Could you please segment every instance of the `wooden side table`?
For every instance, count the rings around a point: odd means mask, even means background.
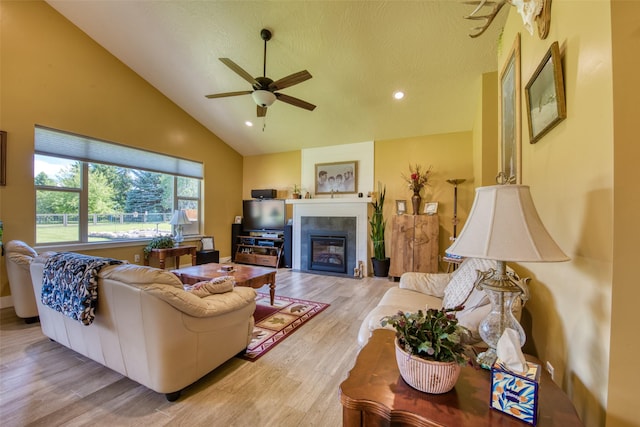
[[[360,351],[353,368],[346,379],[340,386],[340,399],[343,406],[343,426],[388,426],[392,425],[413,426],[503,426],[524,427],[526,423],[490,408],[490,372],[479,368],[464,367],[453,390],[443,394],[429,394],[418,391],[406,384],[400,375],[395,357],[394,331],[380,329],[374,331],[367,345]],[[558,426],[566,427],[583,425],[567,395],[553,382],[547,372],[543,370],[539,390],[539,414],[537,427]]]
[[[185,245],[171,248],[157,249],[152,249],[150,253],[148,258],[145,258],[144,265],[148,266],[151,258],[158,258],[159,262],[159,268],[164,269],[165,267],[165,259],[168,257],[175,257],[175,269],[179,268],[180,263],[179,260],[181,256],[186,255],[191,255],[192,261],[192,265],[196,265],[196,246]]]

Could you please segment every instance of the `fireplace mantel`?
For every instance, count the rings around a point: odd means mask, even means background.
[[[367,204],[372,202],[372,198],[368,197],[357,198],[355,197],[337,197],[331,198],[328,197],[324,198],[298,199],[286,199],[285,203],[294,205],[301,204],[333,204],[352,203]]]
[[[285,203],[293,205],[292,249],[293,261],[292,266],[294,270],[301,270],[301,217],[356,217],[356,261],[362,261],[364,268],[363,274],[367,275],[369,262],[368,233],[368,207],[372,200],[371,198],[347,197],[338,197],[328,198],[298,199],[287,199]]]

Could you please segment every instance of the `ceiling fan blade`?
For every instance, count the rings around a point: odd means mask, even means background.
[[[281,90],[288,87],[298,84],[312,78],[312,75],[306,70],[304,70],[285,77],[273,82],[269,86],[269,90]]]
[[[229,97],[243,95],[250,94],[254,91],[248,90],[247,91],[243,91],[231,92],[215,94],[205,95],[205,97],[210,99],[215,98]]]
[[[275,93],[277,99],[284,102],[297,107],[312,111],[316,108],[316,106],[300,99],[287,95],[279,93]]]
[[[264,107],[257,105],[257,117],[265,117],[267,112],[267,107]]]
[[[230,59],[228,58],[219,58],[219,60],[229,67],[232,70],[244,79],[253,85],[258,85],[258,83],[253,76],[252,76],[246,71]]]

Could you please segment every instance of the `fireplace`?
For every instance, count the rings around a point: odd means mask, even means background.
[[[324,217],[306,216],[301,218],[300,257],[300,270],[316,274],[346,276],[353,277],[353,271],[357,264],[356,251],[356,218],[350,217]],[[315,243],[317,256],[314,260],[314,245]]]
[[[347,273],[347,235],[325,235],[309,234],[309,269],[313,270],[340,273]]]
[[[318,274],[348,277],[354,278],[354,270],[360,262],[363,266],[363,274],[367,275],[368,267],[368,221],[367,212],[372,198],[327,198],[295,199],[287,200],[287,204],[293,204],[292,251],[292,266],[294,270]],[[346,236],[346,272],[342,273],[328,271],[312,270],[309,261],[310,250],[309,245],[309,235]]]

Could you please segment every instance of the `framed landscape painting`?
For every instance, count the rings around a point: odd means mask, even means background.
[[[315,165],[315,194],[322,194],[353,193],[357,193],[357,161],[345,161],[347,162],[321,163]]]
[[[529,128],[530,143],[534,144],[566,117],[566,108],[561,60],[558,42],[556,40],[551,46],[526,86],[525,91]]]
[[[521,95],[520,44],[520,34],[518,33],[499,76],[499,97],[500,107],[499,112],[500,168],[499,172],[503,174],[506,179],[515,183],[521,183]]]

